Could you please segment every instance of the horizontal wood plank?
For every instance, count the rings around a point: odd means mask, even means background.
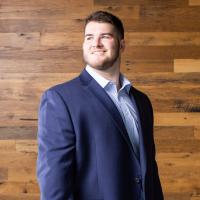
[[[162,98],[160,98],[155,96],[151,96],[151,94],[150,93],[151,100],[153,107],[154,112],[199,112],[200,110],[200,101],[198,97],[194,98],[190,97],[182,99],[182,97],[171,97],[168,99],[160,97]]]
[[[194,129],[194,135],[197,140],[200,140],[200,126],[198,125],[199,126],[195,126]]]
[[[113,5],[114,6],[102,5],[94,5],[94,11],[97,10],[101,10],[105,11],[110,12],[115,15],[119,17],[123,20],[127,18],[127,15],[129,19],[134,20],[138,20],[139,18],[140,13],[140,9],[139,5],[129,5],[123,4],[119,6],[119,4],[115,6]]]
[[[198,113],[155,113],[155,125],[158,126],[198,126],[200,123],[200,114]]]
[[[195,194],[193,196],[192,194],[191,200],[200,200],[200,195],[196,194],[198,195]]]
[[[27,140],[36,139],[37,137],[37,121],[35,125],[36,126],[15,126],[13,127],[6,123],[1,126],[0,127],[0,140],[6,140],[7,143],[7,140],[17,140],[17,139],[22,140]],[[11,141],[12,144],[13,141]],[[13,148],[13,147],[14,146],[10,147]]]
[[[200,59],[175,59],[174,62],[174,72],[178,73],[181,72],[185,73],[190,72],[200,72]]]
[[[15,152],[16,150],[16,144],[15,140],[0,140],[0,152]]]
[[[4,6],[16,7],[20,6],[25,7],[39,7],[37,8],[43,7],[41,8],[50,7],[54,8],[56,7],[60,7],[67,1],[65,0],[57,0],[56,2],[52,1],[45,0],[41,1],[38,0],[32,1],[27,2],[26,0],[8,0],[10,1],[5,0],[1,0],[1,5]]]
[[[26,49],[33,49],[40,46],[40,33],[34,32],[36,33],[0,33],[0,49],[4,49],[2,48],[9,49],[15,48]]]
[[[199,96],[200,91],[200,87],[198,85],[197,87],[187,86],[179,88],[179,90],[177,90],[177,87],[171,87],[171,88],[163,86],[158,86],[157,88],[153,86],[139,86],[138,88],[144,92],[151,98],[156,99],[156,98],[159,99],[159,98],[162,99],[172,98],[177,99],[185,98],[187,99],[188,95],[190,98],[190,95],[194,97],[194,98],[198,98]]]
[[[75,46],[81,49],[82,48],[82,44],[84,36],[82,32],[78,33],[68,32],[59,32],[55,33],[45,33],[41,35],[41,45],[48,46],[52,46],[56,47],[56,46],[60,47],[69,46]]]
[[[3,168],[8,168],[8,165],[11,168],[21,168],[19,167],[25,168],[29,168],[31,166],[35,166],[37,157],[37,155],[36,153],[32,153],[16,152],[1,152],[0,155],[0,166]]]
[[[0,69],[0,73],[49,73],[80,73],[83,69],[85,65],[82,60],[74,59],[76,58],[60,59],[53,59],[49,58],[43,59],[36,60],[38,59],[19,59],[15,58],[17,59],[0,59],[0,65],[1,65]],[[171,65],[171,71],[173,71],[173,67]],[[157,67],[158,69],[159,71],[159,67]]]
[[[6,181],[2,181],[0,185],[0,194],[37,194],[39,193],[39,189],[38,184],[37,182],[33,181],[26,183],[28,182],[22,182],[16,181],[18,182]]]
[[[194,129],[193,126],[186,126],[188,127],[180,126],[155,126],[154,129],[154,138],[157,140],[174,140],[195,139],[194,133]]]
[[[191,194],[189,193],[185,193],[187,192],[183,193],[185,192],[175,193],[176,192],[172,193],[167,193],[167,191],[164,195],[164,196],[166,200],[191,200],[190,197],[191,199]]]
[[[136,73],[132,72],[134,73],[127,73],[125,74],[132,82],[138,86],[145,86],[149,87],[156,86],[154,87],[161,86],[159,87],[165,86],[172,87],[173,90],[173,86],[182,87],[188,87],[190,86],[199,87],[200,83],[200,78],[199,80],[200,73],[157,73],[147,73],[139,72],[141,73]]]
[[[200,0],[189,0],[189,6],[200,6]]]
[[[0,28],[0,32],[5,33],[9,33],[9,32],[13,33],[17,33],[17,32],[21,33],[40,32],[65,32],[65,31],[70,32],[68,31],[77,32],[82,32],[84,25],[83,19],[68,19],[70,18],[64,19],[50,19],[52,20],[46,19],[31,19],[33,18],[27,19],[28,18],[20,19],[1,19],[0,17],[0,24],[1,24]],[[56,26],[56,31],[55,29]]]
[[[200,45],[200,32],[147,32],[143,33],[139,32],[128,32],[126,35],[126,42],[128,46],[185,46],[196,45]]]
[[[16,59],[30,59],[39,60],[51,58],[52,59],[67,59],[65,58],[77,59],[77,57],[82,58],[82,53],[80,49],[78,50],[73,47],[67,47],[65,48],[48,48],[43,50],[43,49],[29,51],[27,50],[5,50],[0,50],[0,59],[11,59],[9,60]]]
[[[35,140],[17,140],[16,143],[16,151],[18,152],[22,152],[26,153],[29,152],[29,153],[33,152],[37,153],[37,147],[38,149],[37,145],[37,141]]]
[[[94,4],[97,5],[104,5],[113,6],[118,5],[123,6],[124,4],[127,5],[150,5],[148,6],[153,5],[151,6],[155,5],[155,1],[151,1],[141,0],[140,1],[134,0],[126,0],[122,1],[116,0],[94,0]],[[177,1],[172,0],[168,0],[166,1],[156,1],[156,5],[161,6],[172,7],[176,7],[177,5],[182,6],[186,6],[188,5],[188,1],[186,0],[175,0]]]
[[[191,153],[195,153],[199,152],[200,154],[200,140],[192,139],[177,139],[175,138],[174,140],[168,139],[163,139],[165,140],[160,139],[155,141],[156,145],[156,149],[158,152],[167,153],[172,153],[170,152],[177,153],[185,153],[189,152]]]
[[[176,58],[177,59],[198,59],[200,56],[200,46],[133,46],[131,47],[127,46],[126,50],[123,55],[125,59],[129,58],[136,59],[159,59],[157,60],[161,59],[168,60]]]
[[[33,167],[32,166],[26,167],[20,166],[22,167],[8,167],[8,181],[11,182],[29,182],[36,181],[36,169]]]
[[[48,19],[47,18],[51,19],[52,18],[63,18],[61,17],[65,16],[65,10],[67,3],[66,5],[67,2],[62,0],[58,0],[57,3],[55,3],[51,1],[47,3],[47,1],[42,1],[41,3],[38,1],[34,3],[27,4],[27,2],[23,1],[11,1],[8,3],[3,0],[3,2],[1,4],[1,9],[0,18],[3,19],[31,19],[36,18],[36,19],[40,18],[40,19],[44,18]],[[12,5],[14,4],[15,6]],[[51,16],[50,14],[51,12]]]
[[[136,73],[140,72],[145,73],[162,72],[172,72],[174,67],[173,62],[172,60],[168,60],[162,59],[164,60],[150,59],[135,59],[131,57],[127,58],[124,58],[123,56],[122,60],[121,71],[126,74],[128,75],[132,73]]]
[[[38,200],[40,199],[39,194],[30,194],[32,195],[26,194],[17,194],[19,195],[15,194],[0,194],[0,199],[3,200]]]

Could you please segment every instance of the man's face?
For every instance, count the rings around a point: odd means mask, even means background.
[[[93,21],[91,21],[86,25],[85,30],[85,36],[83,46],[83,55],[84,61],[92,67],[99,70],[105,70],[111,67],[118,62],[120,62],[120,54],[121,52],[124,48],[124,40],[121,40],[117,33],[114,26],[112,24],[106,23],[101,23]]]

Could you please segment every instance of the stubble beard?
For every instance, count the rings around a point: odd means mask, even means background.
[[[119,47],[115,53],[112,58],[106,58],[98,62],[91,59],[90,60],[90,56],[93,56],[88,54],[84,52],[83,53],[83,59],[86,64],[93,68],[98,70],[105,71],[113,66],[117,61],[117,60],[121,59],[119,57],[119,50],[120,52]]]

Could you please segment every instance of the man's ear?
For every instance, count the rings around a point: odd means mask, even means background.
[[[120,41],[120,48],[122,52],[124,51],[125,47],[125,40],[123,39],[121,40]]]

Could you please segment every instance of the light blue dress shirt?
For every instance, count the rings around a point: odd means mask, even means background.
[[[120,75],[120,79],[121,87],[119,91],[117,91],[117,87],[115,83],[106,79],[96,72],[93,68],[88,65],[87,64],[86,69],[86,70],[97,82],[106,92],[110,97],[116,106],[121,115],[122,118],[130,139],[132,145],[136,155],[139,159],[139,135],[141,130],[140,126],[139,117],[137,112],[137,108],[133,97],[131,98],[129,94],[131,86],[131,84],[129,80],[125,78],[121,73]]]

